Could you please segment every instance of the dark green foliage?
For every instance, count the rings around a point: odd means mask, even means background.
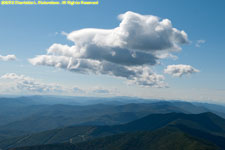
[[[76,150],[100,150],[98,149],[105,150],[158,150],[206,150],[206,149],[210,150],[218,149],[215,145],[208,143],[198,139],[194,138],[175,128],[171,128],[167,127],[153,132],[146,131],[131,133],[124,134],[107,137],[90,141],[88,142],[80,143],[76,144]]]
[[[53,144],[51,145],[42,145],[31,147],[25,147],[10,149],[11,150],[76,150],[75,146],[72,144]]]
[[[23,146],[35,145],[48,144],[69,142],[70,139],[72,139],[74,143],[85,141],[100,137],[104,137],[117,134],[124,133],[128,133],[140,131],[153,131],[161,128],[168,127],[173,127],[183,132],[188,134],[188,135],[196,137],[200,139],[203,138],[214,143],[218,146],[225,148],[221,143],[225,142],[225,120],[211,113],[193,114],[171,113],[166,114],[157,114],[149,115],[145,117],[140,119],[123,125],[105,126],[95,126],[91,127],[85,126],[77,126],[58,129],[48,131],[26,136],[3,140],[0,143],[0,147],[5,148]],[[218,142],[213,141],[212,138],[219,139]],[[193,134],[197,132],[199,134]]]
[[[175,128],[169,127],[165,128],[163,128],[153,132],[146,131],[131,133],[121,134],[93,140],[76,144],[75,145],[67,144],[46,145],[29,147],[17,148],[11,150],[218,150],[219,148],[211,143],[207,142],[194,138]]]

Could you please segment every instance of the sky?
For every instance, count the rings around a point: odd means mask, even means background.
[[[145,98],[168,99],[225,103],[225,58],[225,8],[225,1],[199,0],[141,0],[99,0],[99,5],[51,6],[6,6],[0,5],[0,95],[61,95],[84,96],[132,96]]]

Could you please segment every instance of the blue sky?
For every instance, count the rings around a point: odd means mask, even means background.
[[[225,85],[225,71],[224,67],[225,61],[225,46],[224,42],[225,36],[225,2],[222,0],[214,1],[210,0],[204,1],[201,0],[197,1],[191,0],[187,1],[173,0],[169,1],[165,0],[125,0],[121,1],[117,0],[99,0],[100,4],[97,6],[0,6],[0,55],[5,56],[11,54],[15,55],[17,59],[14,61],[0,61],[0,76],[10,73],[14,73],[19,76],[23,75],[23,80],[32,78],[36,84],[42,83],[43,86],[48,85],[54,86],[61,85],[66,89],[77,88],[83,91],[71,91],[66,94],[70,95],[103,96],[134,96],[151,98],[196,100],[221,102],[225,103],[225,89],[223,85]],[[82,74],[59,68],[43,66],[34,66],[27,60],[33,58],[37,55],[45,55],[48,48],[55,43],[66,44],[72,46],[73,42],[69,41],[66,36],[61,34],[61,32],[69,33],[76,30],[88,28],[112,29],[118,26],[121,21],[117,19],[119,14],[123,14],[128,11],[130,11],[144,15],[152,15],[157,16],[163,19],[168,18],[172,23],[173,27],[179,30],[183,30],[188,34],[189,43],[179,46],[183,49],[175,54],[179,59],[163,59],[159,61],[161,63],[150,67],[154,72],[165,77],[165,82],[169,87],[165,88],[145,87],[133,84],[129,85],[126,83],[126,79],[102,74]],[[63,94],[57,91],[50,92],[34,91],[15,85],[16,80],[6,79],[0,79],[1,89],[1,94]],[[181,77],[175,77],[170,74],[165,74],[163,70],[169,65],[173,65],[183,64],[192,66],[201,71],[190,75],[185,75]],[[195,46],[199,40],[205,41],[198,46]]]

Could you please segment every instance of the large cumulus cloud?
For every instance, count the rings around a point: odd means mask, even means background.
[[[30,63],[34,65],[42,65],[61,68],[74,72],[87,74],[91,73],[98,74],[102,74],[125,78],[129,82],[144,86],[164,87],[165,85],[163,81],[164,77],[153,72],[150,68],[155,65],[158,64],[160,59],[165,58],[165,56],[173,56],[169,53],[181,50],[180,45],[188,43],[187,34],[183,31],[181,31],[173,27],[170,20],[166,19],[161,20],[161,19],[155,16],[138,14],[133,12],[127,12],[118,16],[121,21],[118,27],[111,29],[95,29],[93,28],[77,30],[67,34],[67,38],[75,44],[71,46],[56,43],[49,47],[46,55],[41,55],[34,57],[36,58],[29,59]]]

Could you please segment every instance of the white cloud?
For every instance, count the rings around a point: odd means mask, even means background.
[[[114,96],[120,93],[117,88],[109,87],[105,88],[107,87],[96,86],[94,87],[92,87],[88,89],[88,92],[91,94],[98,95],[102,96],[100,95],[114,95]]]
[[[48,84],[42,83],[30,77],[22,75],[18,75],[14,73],[8,73],[4,75],[2,75],[0,79],[11,80],[15,82],[15,87],[10,87],[17,90],[31,92],[40,93],[44,93],[59,92],[63,90],[64,89],[60,86],[55,84]]]
[[[200,72],[199,70],[189,65],[184,65],[181,64],[177,65],[170,65],[166,67],[168,68],[164,69],[164,73],[165,73],[169,74],[175,77],[181,77],[181,76],[195,73]]]
[[[16,56],[14,55],[8,55],[4,56],[0,55],[0,61],[7,61],[16,60]]]
[[[178,57],[170,53],[168,53],[162,52],[164,53],[159,53],[157,56],[157,58],[163,59],[168,58],[172,58],[173,60],[177,60],[178,58]]]
[[[73,46],[58,44],[56,43],[49,47],[46,55],[41,55],[34,57],[36,58],[29,59],[30,63],[34,65],[42,65],[61,68],[74,72],[89,74],[91,73],[109,75],[116,77],[121,77],[127,79],[129,83],[134,83],[143,86],[163,87],[165,85],[163,81],[164,77],[153,72],[150,67],[159,64],[159,60],[168,57],[176,57],[170,53],[181,50],[180,45],[185,44],[189,42],[186,33],[173,27],[170,20],[166,19],[161,20],[161,19],[155,16],[138,14],[133,12],[127,12],[118,16],[121,21],[119,26],[113,29],[95,29],[93,28],[77,30],[67,34],[65,34],[70,41],[74,42]]]
[[[69,34],[64,31],[63,32],[62,30],[61,35],[66,36]]]
[[[202,47],[200,46],[206,42],[207,41],[203,40],[197,40],[196,44],[194,45],[197,47]]]
[[[67,95],[89,95],[96,94],[94,95],[111,94],[117,93],[119,92],[114,89],[109,89],[98,87],[94,87],[82,88],[75,86],[70,87],[70,86],[63,85],[52,83],[45,83],[33,78],[29,77],[30,76],[21,75],[14,73],[6,73],[0,77],[1,82],[0,87],[0,92],[15,93],[19,93],[38,94],[48,94]]]
[[[92,93],[103,94],[109,94],[111,92],[109,90],[105,89],[97,89],[92,91],[94,92]]]
[[[81,94],[86,93],[85,90],[82,89],[77,87],[74,87],[72,92]]]

